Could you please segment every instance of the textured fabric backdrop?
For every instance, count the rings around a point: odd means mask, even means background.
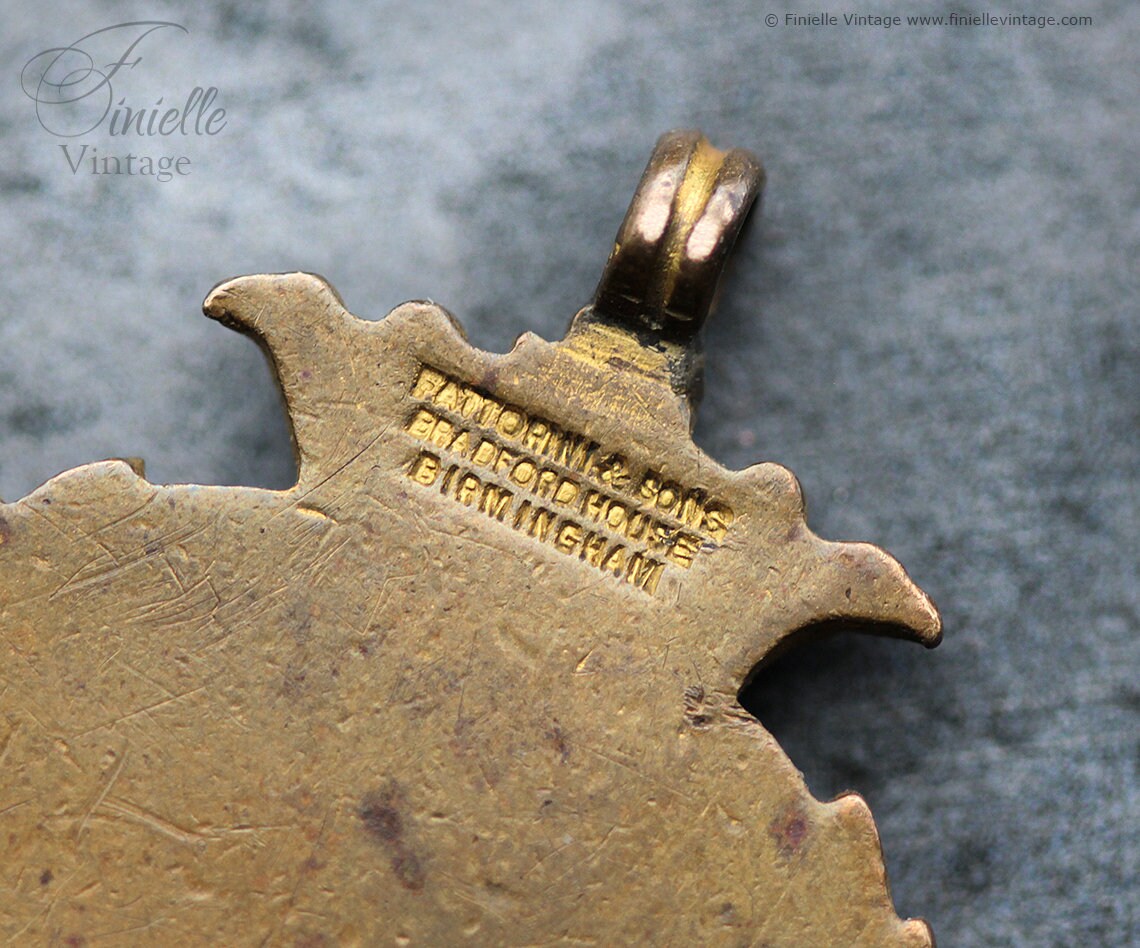
[[[152,481],[285,486],[292,482],[288,434],[266,366],[254,344],[199,316],[203,295],[231,274],[302,269],[326,274],[356,314],[378,318],[404,298],[431,297],[457,313],[475,344],[495,351],[528,328],[553,339],[590,294],[647,156],[659,132],[701,126],[720,145],[752,147],[765,160],[769,179],[761,217],[742,241],[718,312],[708,326],[706,396],[696,431],[697,442],[730,468],[773,459],[792,467],[809,497],[809,522],[824,537],[870,540],[894,552],[944,611],[945,643],[936,651],[851,634],[805,649],[763,672],[748,700],[822,797],[858,789],[877,817],[899,914],[928,917],[944,946],[1140,944],[1140,9],[1134,2],[1093,2],[1047,13],[1093,16],[1093,26],[1039,28],[842,25],[842,13],[913,14],[951,11],[882,0],[871,9],[837,10],[838,26],[785,26],[783,7],[742,3],[4,3],[0,35],[0,243],[8,289],[0,318],[0,495],[13,500],[64,468],[107,456],[143,455]],[[173,20],[187,29],[156,31],[114,87],[133,106],[216,88],[226,126],[217,134],[115,139],[105,129],[63,140],[39,124],[19,72],[35,53],[123,20]],[[168,180],[71,172],[83,141],[102,154],[186,155],[190,173]]]

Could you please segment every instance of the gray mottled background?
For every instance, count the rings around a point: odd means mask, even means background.
[[[62,469],[109,455],[144,455],[151,480],[287,486],[293,474],[286,428],[267,369],[254,345],[199,316],[200,298],[219,279],[248,271],[306,269],[327,274],[355,313],[378,317],[405,298],[430,296],[458,314],[476,345],[502,351],[525,328],[553,339],[589,295],[655,137],[668,127],[701,126],[717,144],[753,147],[770,172],[762,217],[742,243],[720,310],[707,330],[708,373],[697,441],[730,468],[769,458],[789,465],[805,484],[812,526],[824,536],[873,540],[894,551],[943,609],[947,638],[933,654],[898,642],[843,636],[783,660],[760,678],[749,700],[823,798],[852,787],[866,795],[878,820],[899,913],[928,917],[945,946],[1140,945],[1140,650],[1137,542],[1140,531],[1140,329],[1138,317],[1140,5],[1105,0],[1038,12],[1093,15],[1092,27],[765,27],[764,16],[787,8],[743,2],[460,4],[76,3],[4,1],[0,41],[0,237],[6,292],[0,324],[0,493],[11,501]],[[190,32],[153,34],[114,87],[134,105],[215,85],[228,122],[220,135],[122,143],[100,129],[81,139],[107,153],[186,154],[193,174],[172,182],[73,174],[19,86],[20,67],[39,50],[130,19],[174,19]],[[1016,12],[1020,10],[885,1],[836,13]]]

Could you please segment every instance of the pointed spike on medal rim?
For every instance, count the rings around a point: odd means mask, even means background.
[[[352,336],[344,330],[378,331],[380,325],[432,320],[466,341],[464,326],[446,309],[429,299],[410,300],[397,306],[381,320],[362,319],[349,311],[336,289],[320,274],[299,271],[286,273],[267,273],[239,276],[219,283],[208,293],[203,303],[204,314],[230,328],[254,338],[269,354],[275,366],[288,375],[294,363],[300,364],[312,362],[311,346],[319,344],[326,348],[350,347]]]
[[[619,370],[635,371],[660,380],[691,404],[699,400],[703,360],[698,333],[716,301],[719,279],[739,232],[761,194],[765,173],[758,159],[745,149],[718,150],[697,130],[669,131],[659,139],[620,228],[592,303],[574,316],[564,344],[594,362]]]
[[[322,439],[322,422],[306,409],[317,399],[341,391],[340,369],[346,363],[353,336],[350,330],[376,325],[351,314],[332,285],[320,275],[304,272],[249,274],[218,283],[202,302],[204,315],[252,338],[268,357],[276,383],[284,399],[300,482],[319,472],[327,448]]]
[[[722,632],[712,648],[726,688],[746,688],[759,672],[794,647],[810,639],[841,630],[909,640],[933,649],[942,639],[942,621],[934,602],[909,576],[898,560],[882,549],[867,542],[829,541],[818,537],[806,523],[802,492],[794,475],[783,466],[765,461],[739,474],[742,491],[753,495],[770,519],[767,525],[768,539],[758,538],[758,553],[775,542],[788,560],[797,562],[795,606],[780,619],[781,632],[775,635],[757,634],[764,627],[770,594],[758,588],[755,595],[739,603],[734,617],[726,619]]]
[[[418,326],[426,331],[443,330],[458,340],[465,339],[462,327],[447,310],[430,301],[411,301],[398,306],[380,320],[363,319],[351,313],[333,286],[319,274],[303,272],[251,274],[218,283],[203,300],[204,315],[253,339],[267,356],[275,382],[283,398],[298,472],[298,485],[309,483],[343,459],[338,452],[350,443],[334,437],[335,427],[328,426],[318,406],[331,400],[354,401],[359,394],[352,388],[354,375],[346,368],[361,358],[363,337],[380,337],[402,327]],[[367,427],[370,423],[365,412],[356,414],[354,423]]]
[[[356,319],[349,313],[337,291],[325,278],[317,274],[304,272],[262,273],[239,276],[220,282],[211,289],[203,303],[203,314],[229,327],[261,338],[272,348],[276,337],[306,327],[336,322],[350,322]],[[288,314],[288,319],[280,318],[283,312]]]
[[[877,634],[913,640],[927,648],[935,648],[942,640],[942,619],[931,598],[915,584],[899,561],[880,547],[864,542],[817,541],[820,545],[820,566],[811,573],[809,583],[823,621],[840,621],[868,624]]]
[[[807,508],[802,487],[793,472],[776,462],[760,462],[741,471],[738,476],[745,491],[763,505],[771,522],[782,522],[786,542],[809,543],[815,567],[808,574],[801,599],[811,610],[802,624],[835,621],[879,625],[883,634],[913,640],[931,649],[941,642],[942,624],[938,610],[928,595],[915,584],[899,561],[882,548],[866,542],[825,540],[816,535],[807,523]]]

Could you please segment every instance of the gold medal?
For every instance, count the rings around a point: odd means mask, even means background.
[[[928,926],[895,916],[872,816],[858,795],[818,803],[774,740],[736,700],[745,679],[798,631],[828,620],[862,621],[933,646],[941,636],[937,611],[892,558],[872,545],[822,541],[807,528],[798,482],[776,463],[729,472],[690,441],[697,333],[708,312],[721,268],[763,178],[747,152],[718,152],[694,132],[662,137],[631,204],[595,298],[557,344],[527,334],[504,356],[472,349],[455,320],[434,303],[407,303],[375,323],[351,316],[326,281],[304,273],[236,278],[209,293],[206,314],[255,337],[270,356],[289,410],[300,473],[291,490],[149,484],[138,465],[111,460],[68,471],[0,512],[0,824],[6,849],[0,868],[0,931],[14,943],[343,945],[590,944],[931,945]]]

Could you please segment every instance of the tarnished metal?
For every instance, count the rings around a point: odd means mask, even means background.
[[[451,317],[434,303],[407,303],[375,323],[354,318],[323,279],[302,273],[242,277],[215,288],[204,303],[207,315],[255,337],[270,355],[291,418],[300,476],[290,490],[150,484],[137,464],[109,460],[64,473],[0,513],[0,933],[14,944],[597,944],[930,945],[927,925],[895,916],[871,813],[854,793],[821,804],[767,732],[736,700],[743,681],[798,631],[841,618],[935,645],[941,633],[936,609],[891,557],[871,545],[822,541],[807,528],[798,482],[776,463],[728,472],[690,441],[693,336],[707,312],[722,262],[760,184],[760,166],[743,152],[719,153],[693,132],[662,138],[621,231],[596,297],[557,344],[527,334],[504,356],[472,349]]]

